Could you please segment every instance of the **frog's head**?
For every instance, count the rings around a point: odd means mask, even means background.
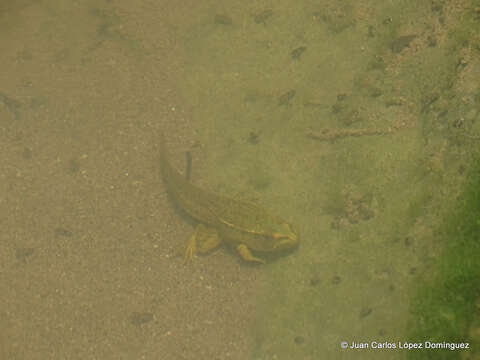
[[[290,250],[298,246],[299,242],[298,236],[296,232],[290,224],[286,223],[282,223],[277,226],[276,231],[272,234],[273,239],[272,250],[275,251],[279,251]]]

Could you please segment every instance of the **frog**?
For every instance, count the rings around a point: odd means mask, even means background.
[[[265,260],[260,254],[292,252],[299,244],[299,238],[297,230],[288,222],[277,216],[272,214],[254,201],[244,200],[226,196],[200,187],[194,184],[184,176],[172,165],[168,151],[165,144],[165,139],[162,134],[160,138],[160,166],[163,179],[168,195],[177,206],[198,223],[193,233],[187,241],[183,250],[184,263],[191,261],[196,254],[207,254],[223,244],[227,244],[233,247],[244,261],[252,263],[266,264]]]

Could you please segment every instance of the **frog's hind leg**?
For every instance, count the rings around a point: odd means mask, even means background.
[[[264,260],[253,256],[249,249],[248,248],[245,244],[239,244],[236,248],[237,251],[244,260],[250,262],[255,262],[265,264],[265,262]]]
[[[196,228],[194,232],[188,241],[185,248],[184,259],[185,263],[191,260],[195,253],[205,254],[219,246],[221,244],[221,240],[216,229],[200,224]]]

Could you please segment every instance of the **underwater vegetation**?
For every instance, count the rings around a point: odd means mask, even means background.
[[[408,351],[407,359],[480,359],[480,198],[480,158],[478,154],[469,172],[463,194],[458,199],[451,212],[438,234],[440,243],[444,244],[444,250],[436,265],[434,274],[417,284],[418,288],[410,306],[411,316],[408,336],[410,342],[455,343],[469,343],[469,350],[429,349],[418,351]]]

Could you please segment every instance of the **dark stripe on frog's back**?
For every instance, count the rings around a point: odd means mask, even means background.
[[[219,196],[215,194],[211,193],[199,188],[191,183],[176,169],[171,165],[163,136],[161,136],[160,159],[162,175],[167,188],[168,193],[179,206],[186,212],[195,219],[206,224],[217,225],[217,217],[210,209],[212,200]]]

